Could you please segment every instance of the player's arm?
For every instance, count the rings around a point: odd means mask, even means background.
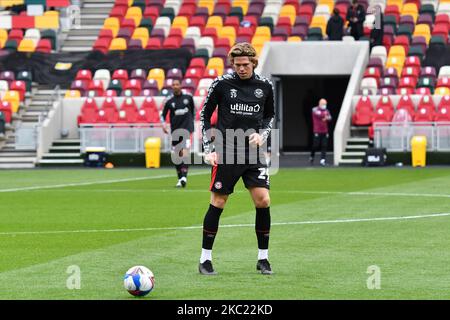
[[[194,120],[195,118],[195,106],[194,101],[192,96],[190,96],[190,110],[192,114],[193,118]]]
[[[217,164],[217,157],[211,139],[211,118],[214,111],[218,103],[219,88],[218,87],[219,80],[217,78],[211,85],[208,91],[208,94],[204,102],[200,115],[200,124],[202,132],[202,138],[203,148],[205,156],[205,162],[209,163],[213,165]]]
[[[160,119],[161,125],[162,123],[163,130],[166,134],[168,133],[168,129],[167,125],[165,121],[167,114],[169,110],[169,100],[167,100],[164,105],[164,107],[161,113]]]

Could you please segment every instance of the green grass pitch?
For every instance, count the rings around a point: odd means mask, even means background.
[[[450,170],[443,168],[414,169],[410,168],[318,168],[284,169],[271,177],[271,204],[272,224],[269,256],[275,275],[264,276],[256,272],[257,246],[254,229],[255,211],[247,190],[240,181],[223,214],[213,253],[213,262],[218,275],[214,277],[200,276],[197,270],[201,246],[201,226],[209,201],[208,189],[210,176],[208,168],[191,169],[187,189],[175,189],[175,169],[126,169],[32,170],[0,171],[0,299],[135,299],[123,289],[123,274],[133,265],[145,265],[155,273],[155,290],[144,299],[154,300],[169,299],[450,299],[450,273],[447,268],[450,257]],[[74,274],[71,265],[80,269],[80,289],[69,289]],[[369,289],[368,285],[375,276],[379,276],[379,289]],[[380,272],[372,275],[370,266],[376,266]]]

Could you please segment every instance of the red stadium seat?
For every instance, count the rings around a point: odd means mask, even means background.
[[[148,97],[146,98],[145,98],[141,106],[138,111],[137,122],[142,123],[158,123],[160,122],[160,118],[158,110],[155,102],[153,98],[152,97]]]
[[[36,47],[36,52],[51,53],[52,47],[52,45],[50,39],[40,39]]]
[[[91,81],[92,79],[92,72],[90,70],[86,69],[81,69],[83,70],[79,70],[77,73],[75,80],[84,80]]]
[[[392,111],[393,113],[394,107],[392,101],[389,96],[382,96],[379,100],[376,106],[376,111],[378,112],[379,109],[383,109],[385,112],[386,115],[388,113],[386,112]]]
[[[147,43],[146,49],[149,50],[157,50],[162,48],[162,42],[160,38],[150,38]]]
[[[352,123],[357,126],[363,126],[370,125],[372,120],[373,112],[373,105],[368,96],[362,96],[358,101],[355,107],[355,111],[352,116]]]
[[[87,98],[84,103],[81,109],[81,113],[78,117],[77,121],[79,125],[83,123],[95,123],[98,110],[98,107],[94,99],[90,98]]]
[[[180,48],[181,43],[182,39],[178,37],[169,37],[165,39],[163,43],[163,49],[176,49]]]
[[[26,85],[24,81],[17,80],[12,82],[11,82],[9,90],[14,90],[19,92],[20,101],[24,101],[26,89]]]
[[[103,123],[112,123],[117,122],[118,116],[117,106],[115,101],[114,98],[110,97],[106,98],[102,105],[102,108],[98,111],[97,116],[96,122]]]
[[[441,100],[438,106],[438,109],[435,115],[434,121],[439,122],[450,122],[450,96],[444,96]]]
[[[417,111],[418,112],[415,112],[413,119],[414,122],[432,122],[435,117],[435,113],[434,110],[424,107],[419,107]]]
[[[413,103],[409,95],[403,95],[400,99],[398,104],[397,105],[396,109],[398,110],[401,109],[405,109],[408,111],[410,115],[413,115],[415,112],[415,108]]]
[[[103,96],[104,92],[103,82],[100,80],[92,80],[89,85],[88,88],[88,90],[92,90],[95,91],[95,95],[98,96]]]
[[[436,87],[446,87],[450,89],[450,78],[447,77],[443,77],[438,79]]]
[[[12,111],[12,109],[10,103],[6,101],[2,101],[0,104],[0,113],[1,111],[4,115],[6,124],[7,123],[11,123]]]
[[[126,98],[122,104],[118,114],[118,123],[133,123],[137,122],[138,110],[133,98]]]
[[[139,96],[140,93],[142,89],[141,83],[140,81],[135,79],[130,79],[132,80],[129,80],[125,83],[124,90],[131,90],[133,96]]]
[[[433,100],[431,95],[424,95],[420,101],[417,109],[420,109],[425,108],[434,112],[436,109],[436,107]]]
[[[129,79],[128,71],[124,69],[118,69],[114,71],[111,79],[116,79],[120,81],[123,87],[124,86],[125,86],[126,81]]]

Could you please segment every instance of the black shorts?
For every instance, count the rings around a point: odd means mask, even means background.
[[[186,149],[190,149],[191,143],[191,138],[187,139],[184,137],[180,137],[179,140],[172,140],[172,147],[179,145],[180,148]]]
[[[213,167],[211,175],[210,191],[222,194],[230,194],[234,192],[234,187],[240,178],[242,177],[244,184],[247,189],[253,187],[262,187],[270,189],[270,185],[268,168],[261,164],[220,164]]]

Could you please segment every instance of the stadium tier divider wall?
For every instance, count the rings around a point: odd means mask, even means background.
[[[353,97],[358,93],[359,85],[363,77],[364,71],[369,59],[369,41],[350,42],[328,41],[326,42],[302,42],[298,43],[280,42],[269,42],[265,44],[260,56],[260,61],[256,72],[270,78],[287,75],[307,76],[312,75],[316,76],[351,75],[337,121],[334,132],[334,144],[333,148],[334,156],[334,165],[338,165],[346,146],[347,139],[350,137],[350,133]],[[282,111],[283,105],[278,103],[279,126],[283,126]],[[282,95],[282,85],[280,90]],[[277,101],[282,101],[282,99],[277,99]],[[279,139],[284,139],[281,135]],[[283,145],[282,140],[279,145]],[[278,128],[282,132],[282,128]]]
[[[95,135],[95,130],[86,126],[79,127],[77,121],[77,116],[81,113],[81,109],[86,98],[70,98],[59,101],[55,101],[47,117],[38,129],[37,140],[37,158],[39,162],[43,155],[48,152],[53,142],[54,141],[63,137],[67,139],[82,139],[81,130],[85,130],[88,137],[90,133]],[[162,142],[161,151],[168,152],[170,148],[168,136],[163,133],[161,126],[153,124],[148,124],[156,128],[156,135],[162,138]],[[196,131],[193,141],[193,147],[195,152],[201,152],[201,146],[199,130],[200,130],[198,120],[195,125]],[[163,96],[155,96],[153,98],[159,111],[161,111],[164,103],[167,98]],[[205,97],[194,97],[194,102],[196,109],[201,108],[201,103]],[[138,109],[141,105],[146,97],[133,97]],[[119,108],[127,97],[114,97],[116,104]],[[98,107],[102,105],[106,97],[95,97],[94,99]],[[137,142],[136,151],[139,152],[143,150],[143,146]],[[116,131],[124,131],[124,125],[114,125],[118,127]],[[114,146],[108,138],[105,138],[105,145]],[[114,129],[107,129],[110,131],[107,136],[114,137]],[[134,129],[130,129],[131,137],[137,134]],[[109,124],[102,124],[103,130]],[[136,139],[141,140],[140,136],[136,136]],[[123,152],[128,152],[131,150],[123,150]]]

